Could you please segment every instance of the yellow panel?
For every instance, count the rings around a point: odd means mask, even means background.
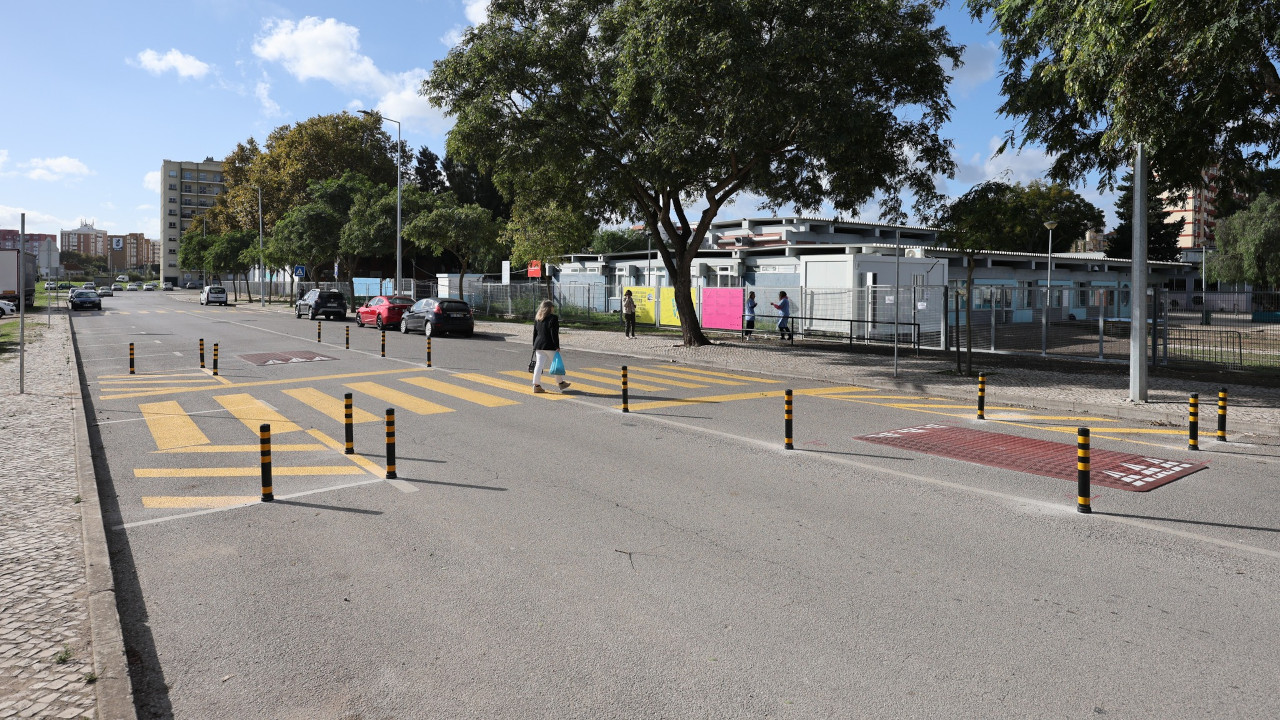
[[[563,379],[571,383],[572,389],[595,394],[608,395],[620,395],[620,385],[616,388],[609,388],[591,385],[577,381],[576,382],[570,374]],[[559,377],[544,374],[544,383],[553,388],[560,379]],[[523,377],[528,376],[528,373],[521,371],[502,371],[502,374],[515,377]]]
[[[661,383],[666,386],[675,387],[692,388],[692,389],[709,387],[707,385],[678,381],[652,375],[647,375],[643,369],[629,368],[629,379],[639,378],[644,381],[657,383]],[[590,367],[584,369],[600,372],[611,372],[607,368]]]
[[[272,435],[301,431],[301,428],[261,401],[248,394],[217,395],[213,398],[236,418],[246,425],[256,436],[259,432],[261,423],[270,423]]]
[[[142,496],[142,503],[145,508],[157,509],[174,508],[219,508],[261,502],[261,495],[256,496]]]
[[[195,468],[139,468],[134,470],[135,477],[140,478],[230,477],[258,477],[262,474],[260,464],[249,467]],[[298,466],[288,467],[272,466],[272,477],[289,476],[314,476],[359,475],[364,473],[360,468],[349,466]]]
[[[664,286],[659,288],[659,297],[660,301],[659,312],[660,324],[665,327],[678,327],[680,323],[679,316],[675,303],[675,288],[671,286]],[[690,288],[690,299],[696,306],[697,300],[694,288]]]
[[[397,406],[419,415],[429,415],[453,412],[453,409],[393,389],[377,383],[369,382],[360,382],[358,383],[347,383],[345,386]]]
[[[621,385],[621,376],[620,371],[616,376],[612,377],[600,374],[588,373],[580,371],[575,371],[568,376],[572,382],[574,378],[583,378],[594,381],[608,383],[612,382],[616,384],[620,393]],[[646,384],[632,379],[629,371],[628,384],[629,389],[645,391],[659,391],[667,388],[662,386]]]
[[[177,448],[201,445],[208,445],[210,441],[175,400],[163,402],[140,404],[139,408],[147,424],[158,450],[171,450]]]
[[[722,385],[742,385],[747,383],[738,381],[707,377],[692,375],[687,373],[664,369],[650,368],[644,368],[642,372],[688,380],[694,380],[701,382]]]
[[[345,423],[345,402],[343,398],[336,398],[312,388],[283,389],[284,393],[300,401],[327,416],[340,423]],[[353,405],[353,424],[378,422],[381,418],[372,414]]]
[[[400,378],[404,382],[411,384],[487,407],[499,407],[519,404],[520,402],[425,377]]]
[[[567,399],[569,396],[553,392],[538,394],[533,393],[531,383],[524,384],[512,382],[479,374],[467,373],[460,373],[453,376],[459,378],[525,395],[533,395],[544,399],[553,400]]]
[[[655,319],[654,310],[657,301],[653,287],[643,286],[626,286],[622,291],[631,290],[636,307],[636,325],[652,325]]]
[[[692,373],[716,377],[754,382],[773,383],[779,383],[783,381],[750,376],[740,375],[686,366],[677,366],[675,369],[688,373]]]

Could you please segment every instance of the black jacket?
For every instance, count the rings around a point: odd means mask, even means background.
[[[533,334],[533,349],[538,350],[556,351],[560,350],[559,335],[559,326],[558,315],[551,314],[539,322],[535,320]]]

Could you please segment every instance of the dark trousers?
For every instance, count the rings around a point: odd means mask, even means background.
[[[625,335],[629,337],[635,337],[635,329],[636,317],[635,313],[625,313],[623,316],[625,328]]]
[[[750,318],[745,321],[745,328],[743,334],[743,338],[749,338],[754,330],[755,324],[755,318]]]

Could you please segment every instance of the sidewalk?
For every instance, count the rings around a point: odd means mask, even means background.
[[[7,463],[0,475],[0,718],[134,718],[134,713],[113,590],[113,585],[89,448],[76,363],[66,315],[28,317],[26,328],[25,394],[19,394],[19,363],[16,351],[0,359],[0,438]]]

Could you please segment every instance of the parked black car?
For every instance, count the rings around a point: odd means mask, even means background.
[[[86,308],[101,310],[102,306],[100,297],[95,290],[82,288],[73,290],[69,295],[69,306],[71,310]]]
[[[341,292],[328,290],[312,289],[295,302],[295,318],[301,318],[305,313],[312,321],[321,315],[331,319],[345,320],[347,309],[345,297]]]
[[[458,333],[468,338],[474,334],[474,322],[472,309],[465,301],[447,298],[425,298],[417,301],[402,317],[400,327],[402,333],[421,332],[428,336],[450,333]]]

